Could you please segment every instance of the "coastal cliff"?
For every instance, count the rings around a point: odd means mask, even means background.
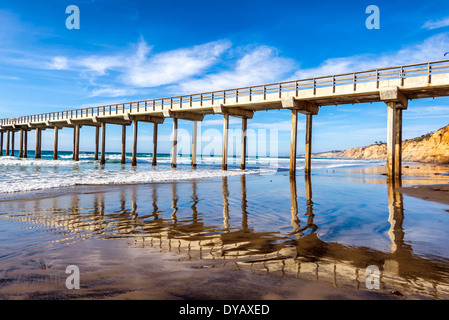
[[[403,143],[403,161],[422,162],[426,163],[449,164],[449,125],[436,131],[414,139],[406,140]],[[386,159],[387,149],[385,143],[378,143],[367,146],[349,149],[342,151],[336,151],[314,154],[314,157],[323,158],[341,158],[364,159]]]

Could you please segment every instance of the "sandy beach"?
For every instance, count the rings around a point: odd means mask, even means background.
[[[79,186],[38,193],[31,192],[15,194],[14,199],[0,201],[1,232],[0,271],[2,278],[0,296],[4,299],[95,299],[227,300],[384,299],[445,299],[449,297],[449,252],[444,242],[449,234],[447,205],[434,200],[449,189],[430,184],[420,188],[408,187],[418,180],[425,184],[436,182],[429,167],[410,170],[404,179],[404,187],[398,190],[385,182],[381,167],[357,168],[316,169],[309,180],[300,175],[291,180],[283,170],[272,175],[253,174],[157,183],[97,186]],[[69,291],[64,284],[68,276],[65,272],[68,265],[78,265],[81,275],[81,289]],[[379,289],[367,289],[366,267],[376,265],[381,272]],[[446,177],[438,174],[438,182]]]

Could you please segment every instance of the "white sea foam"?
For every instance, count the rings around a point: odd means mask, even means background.
[[[17,177],[11,176],[0,184],[0,193],[8,193],[70,187],[78,185],[101,185],[124,184],[132,184],[161,182],[183,180],[212,178],[245,174],[267,174],[271,170],[247,170],[243,172],[240,170],[231,170],[225,171],[213,169],[190,170],[174,170],[134,171],[128,170],[118,171],[96,170],[92,170],[69,172],[40,172],[28,175],[23,180]]]
[[[14,157],[0,157],[0,194],[71,187],[78,185],[93,185],[132,184],[146,183],[181,180],[213,178],[227,176],[242,175],[242,170],[231,168],[234,166],[239,167],[240,159],[231,157],[227,160],[231,170],[221,171],[221,157],[198,157],[198,168],[194,170],[190,168],[190,156],[179,156],[177,160],[179,166],[175,171],[169,167],[171,160],[170,156],[159,156],[157,160],[160,165],[156,167],[151,167],[152,155],[139,155],[137,168],[131,168],[129,164],[131,157],[127,156],[127,165],[123,166],[119,163],[121,158],[121,154],[107,154],[106,160],[110,162],[105,167],[99,166],[98,162],[92,161],[93,153],[81,153],[79,162],[72,161],[72,154],[61,155],[59,160],[41,159],[21,159]],[[248,158],[247,160],[247,169],[244,174],[261,174],[266,175],[273,174],[278,170],[289,170],[289,158]],[[367,165],[378,165],[384,162],[379,160],[324,159],[312,159],[312,169],[327,169],[343,167]],[[297,170],[304,169],[304,159],[297,159]]]

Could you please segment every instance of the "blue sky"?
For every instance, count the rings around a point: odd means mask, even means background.
[[[449,2],[445,1],[236,1],[105,1],[54,0],[50,1],[2,0],[0,4],[0,118],[31,114],[229,88],[381,67],[444,59],[444,53],[449,51]],[[341,149],[369,144],[386,138],[386,105],[375,103],[322,108],[314,119],[313,152]],[[412,101],[404,115],[404,139],[413,138],[449,124],[449,98]],[[278,128],[279,154],[288,155],[290,119],[289,111],[257,112],[247,127],[255,132]],[[368,30],[365,25],[367,6],[375,4],[380,8],[380,30]],[[151,148],[152,125],[142,123],[139,129],[139,152],[149,152]],[[80,10],[80,30],[66,29],[66,8],[76,4]],[[160,152],[170,152],[171,120],[160,126]],[[120,127],[108,126],[108,151],[120,151]],[[92,128],[84,127],[81,132],[81,150],[92,150]],[[221,131],[221,116],[206,116],[202,129]],[[60,149],[71,150],[72,129],[65,129],[61,132]],[[304,118],[299,117],[299,153],[304,151]],[[44,132],[43,149],[52,149],[52,129]],[[191,122],[180,121],[180,128],[190,131]],[[239,121],[233,120],[230,128],[240,129]]]

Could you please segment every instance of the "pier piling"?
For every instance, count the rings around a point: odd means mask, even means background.
[[[178,124],[178,120],[177,118],[173,118],[173,133],[172,150],[171,155],[172,159],[171,162],[171,166],[172,168],[176,168],[177,166],[177,138]]]
[[[54,127],[54,144],[53,155],[53,159],[56,160],[58,159],[58,139],[59,129],[58,127]]]
[[[106,136],[106,123],[102,122],[104,123],[101,123],[101,155],[100,164],[104,165],[106,162],[105,150]]]
[[[136,166],[137,164],[137,148],[138,130],[138,122],[139,121],[135,120],[133,122],[133,136],[132,155],[132,166]]]
[[[152,159],[152,165],[155,166],[157,165],[157,144],[158,128],[158,124],[156,123],[154,123],[153,132],[153,142]]]

